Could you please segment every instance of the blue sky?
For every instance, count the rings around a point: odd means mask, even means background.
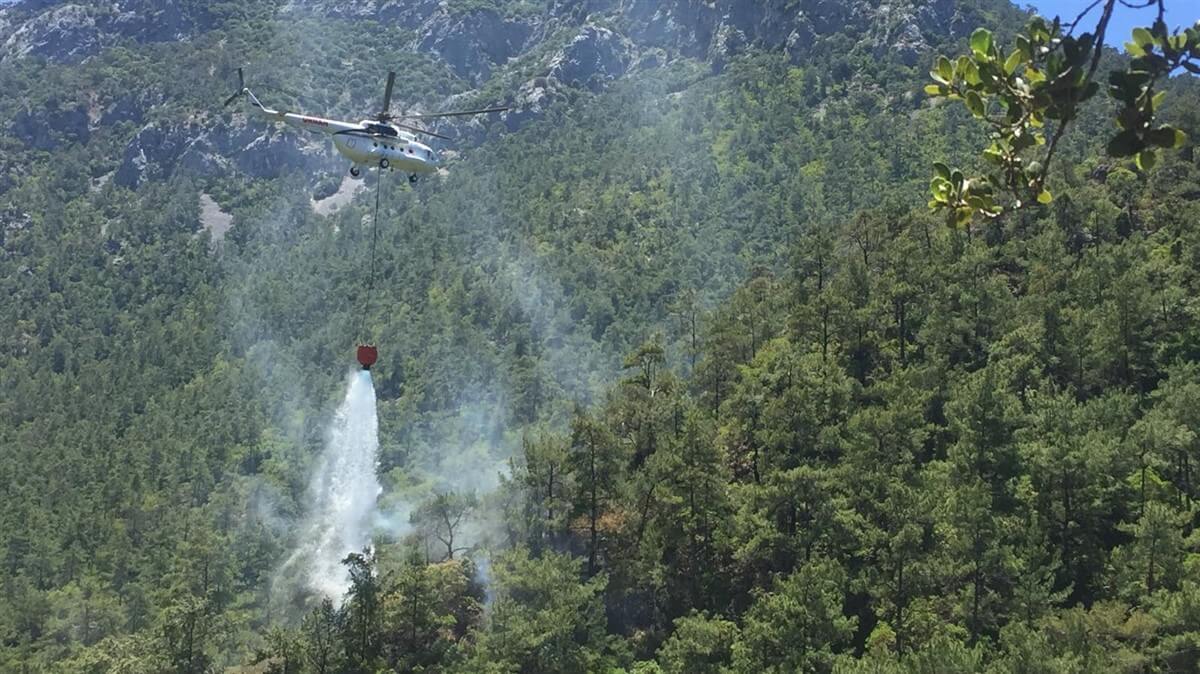
[[[1112,19],[1106,33],[1106,43],[1123,50],[1124,42],[1129,41],[1131,30],[1137,26],[1149,26],[1154,22],[1158,10],[1153,6],[1143,9],[1129,9],[1118,2]],[[1065,23],[1072,20],[1093,0],[1033,0],[1025,3],[1017,2],[1018,6],[1029,5],[1037,9],[1038,13],[1049,18],[1059,15]],[[1165,21],[1170,29],[1193,25],[1200,16],[1200,4],[1193,0],[1164,0],[1165,12]],[[1100,7],[1096,7],[1085,19],[1079,32],[1091,31],[1095,26],[1099,16]],[[1138,4],[1139,0],[1133,0],[1130,4]]]

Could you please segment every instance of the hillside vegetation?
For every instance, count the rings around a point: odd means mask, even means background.
[[[0,389],[0,670],[19,672],[382,672],[1190,672],[1200,665],[1200,156],[1200,82],[1187,74],[1170,79],[1161,116],[1192,139],[1147,170],[1103,155],[1114,104],[1098,97],[1065,137],[1049,179],[1055,201],[955,228],[925,207],[932,162],[973,163],[987,136],[959,106],[939,105],[921,93],[935,52],[956,53],[977,24],[1006,39],[1025,16],[1006,2],[543,3],[165,2],[146,26],[106,1],[67,5],[26,0],[0,13]],[[392,516],[371,550],[346,558],[352,591],[339,603],[307,595],[281,567],[300,534],[311,470],[359,337],[379,344],[380,510]],[[322,216],[312,204],[336,190],[348,165],[321,144],[220,109],[240,64],[265,103],[356,120],[375,111],[387,69],[400,71],[396,99],[421,110],[505,101],[513,112],[454,127],[444,173],[410,188],[401,175],[371,176],[349,204]],[[377,281],[366,294],[375,189],[381,189]],[[202,217],[202,195],[233,217],[229,232],[215,238]]]

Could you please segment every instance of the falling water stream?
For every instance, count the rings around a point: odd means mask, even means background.
[[[377,498],[382,490],[376,474],[378,458],[378,422],[374,387],[369,371],[361,370],[351,374],[344,400],[338,409],[329,430],[325,447],[310,485],[312,503],[308,536],[293,559],[307,568],[307,582],[313,590],[339,603],[349,584],[347,569],[340,563],[348,553],[361,551],[370,544],[372,524]]]

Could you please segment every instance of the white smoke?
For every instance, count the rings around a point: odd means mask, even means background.
[[[297,548],[284,567],[299,566],[310,589],[339,603],[349,586],[348,570],[340,563],[349,553],[361,551],[370,544],[377,499],[382,489],[377,476],[379,439],[375,392],[370,372],[363,370],[351,374],[344,399],[336,413],[328,433],[324,450],[315,468],[310,485],[310,505],[307,528]]]

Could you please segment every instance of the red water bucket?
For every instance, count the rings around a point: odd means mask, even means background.
[[[378,355],[376,347],[371,345],[359,345],[357,348],[357,359],[364,370],[369,370],[372,365],[376,362]]]

